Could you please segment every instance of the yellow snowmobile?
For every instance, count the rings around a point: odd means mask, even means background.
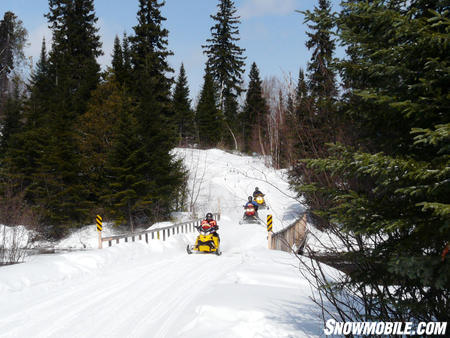
[[[188,254],[197,253],[214,253],[217,255],[221,255],[222,253],[220,250],[220,244],[219,237],[214,233],[217,228],[213,227],[208,227],[210,228],[200,226],[196,228],[199,232],[199,234],[194,245],[187,245],[186,249]]]
[[[262,193],[261,195],[257,195],[254,199],[258,205],[259,210],[260,209],[264,209],[268,208],[266,205],[265,201],[264,196]]]

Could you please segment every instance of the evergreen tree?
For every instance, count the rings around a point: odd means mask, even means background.
[[[14,136],[22,130],[22,100],[19,87],[18,79],[16,79],[13,91],[10,96],[6,99],[6,103],[4,105],[4,111],[5,117],[2,124],[0,131],[0,157],[3,157],[11,146]]]
[[[114,44],[111,65],[117,80],[119,83],[123,83],[124,61],[122,49],[122,48],[119,37],[116,35],[114,40]]]
[[[217,92],[213,77],[208,67],[205,68],[204,81],[196,111],[196,117],[198,132],[198,137],[200,144],[204,147],[215,147],[221,140],[221,134],[223,123],[223,118],[217,107]]]
[[[124,83],[126,87],[130,88],[133,86],[132,81],[132,72],[131,57],[131,53],[129,43],[129,39],[126,34],[125,32],[123,35],[122,41],[122,45],[123,67],[123,72],[122,76],[123,80],[123,85]]]
[[[307,83],[306,82],[304,70],[300,67],[299,74],[298,83],[296,89],[295,97],[295,101],[293,101],[294,108],[293,112],[296,118],[300,123],[304,121],[310,116],[311,108],[310,100]]]
[[[132,45],[131,61],[133,66],[135,86],[133,86],[135,94],[140,100],[141,107],[138,119],[140,123],[147,122],[144,128],[148,127],[148,121],[152,119],[160,119],[173,114],[170,110],[171,106],[170,101],[170,89],[173,82],[172,78],[167,77],[167,74],[172,73],[173,69],[168,64],[167,57],[174,54],[167,50],[168,40],[168,29],[162,28],[162,24],[166,19],[161,14],[160,8],[165,4],[156,0],[139,0],[138,25],[134,27],[135,35],[130,37],[130,41]]]
[[[148,219],[148,209],[152,206],[153,200],[148,194],[148,182],[142,180],[142,174],[140,171],[142,164],[142,158],[146,157],[140,144],[140,138],[138,132],[138,122],[130,112],[126,109],[120,109],[119,114],[114,124],[112,144],[112,148],[107,154],[105,168],[108,178],[102,199],[106,204],[106,208],[108,215],[114,219],[117,224],[127,224],[133,232],[135,226],[140,224],[142,218]],[[156,184],[154,181],[150,184]]]
[[[337,90],[335,75],[333,68],[333,55],[335,44],[332,38],[335,23],[334,16],[331,12],[331,6],[329,0],[319,0],[313,11],[300,12],[305,15],[305,22],[310,30],[307,34],[309,38],[306,43],[307,48],[313,52],[307,67],[306,80],[304,72],[300,69],[296,97],[296,118],[298,122],[296,153],[297,159],[312,158],[322,158],[327,156],[327,149],[326,144],[330,142],[336,142],[337,131],[340,127],[335,106]],[[332,185],[332,179],[325,173],[318,174],[301,162],[297,162],[290,174],[294,184],[304,183],[304,187],[313,182],[319,182],[323,185]],[[322,192],[305,189],[304,197],[309,206],[313,208],[325,209],[329,207],[331,202]],[[327,225],[325,220],[316,217],[316,222],[323,226]]]
[[[39,71],[31,88],[32,93],[30,105],[30,132],[34,135],[33,140],[37,141],[43,138],[43,132],[47,135],[39,156],[30,158],[30,163],[36,160],[33,179],[27,188],[28,194],[32,198],[31,202],[41,212],[41,222],[48,224],[47,233],[51,236],[61,236],[67,226],[81,223],[85,221],[93,202],[89,200],[89,192],[81,175],[79,151],[75,133],[75,125],[78,117],[85,112],[92,91],[98,84],[100,67],[95,59],[101,54],[98,30],[95,26],[97,19],[94,12],[93,0],[53,0],[49,2],[50,10],[47,16],[53,35],[52,48],[48,60],[41,57],[42,72]],[[31,145],[27,143],[22,144],[26,147]],[[21,148],[27,152],[31,150]],[[33,100],[38,104],[34,106]]]
[[[325,173],[337,180],[333,188],[318,181],[306,188],[322,191],[333,203],[330,208],[312,211],[318,212],[332,224],[341,241],[348,239],[346,252],[337,253],[353,266],[350,278],[340,283],[339,289],[348,294],[353,294],[364,307],[363,312],[334,303],[344,312],[350,313],[347,318],[376,321],[395,319],[399,321],[449,321],[450,260],[440,255],[450,239],[449,225],[449,154],[450,124],[448,111],[448,71],[443,71],[450,60],[448,41],[449,19],[445,2],[350,1],[339,16],[340,36],[349,51],[349,57],[338,64],[349,91],[340,103],[341,113],[353,127],[345,139],[346,144],[332,146],[327,158],[308,160],[307,164],[319,173]],[[333,298],[333,284],[323,288]]]
[[[40,58],[36,65],[36,70],[32,73],[30,82],[28,86],[29,98],[24,102],[22,115],[25,121],[19,133],[15,134],[12,140],[12,146],[5,151],[5,175],[12,181],[14,186],[18,189],[17,193],[21,193],[23,188],[25,188],[25,199],[31,203],[34,199],[27,189],[35,179],[38,168],[38,162],[44,151],[50,132],[47,117],[48,98],[51,93],[52,87],[52,83],[49,79],[49,67],[46,50],[45,39],[43,39]]]
[[[112,58],[112,68],[114,72],[116,80],[119,84],[124,85],[128,88],[134,87],[131,80],[132,67],[131,66],[131,59],[129,43],[126,33],[124,33],[123,36],[122,43],[118,36],[115,37]]]
[[[160,219],[168,216],[173,207],[175,198],[184,178],[184,174],[180,166],[180,162],[174,160],[170,152],[176,142],[176,130],[174,125],[169,123],[174,116],[170,94],[171,85],[173,80],[167,76],[172,71],[166,58],[173,53],[167,50],[167,42],[168,30],[162,27],[162,23],[166,20],[161,14],[160,8],[165,4],[156,0],[139,0],[138,25],[133,28],[136,35],[130,37],[131,47],[131,60],[133,67],[133,86],[131,90],[137,104],[135,116],[138,123],[138,134],[140,138],[140,149],[136,150],[142,155],[135,173],[139,183],[139,200],[135,203],[142,207],[142,217],[138,217],[142,222],[146,222],[150,219]]]
[[[313,12],[303,12],[305,15],[305,22],[308,22],[308,27],[311,31],[306,33],[309,38],[305,46],[312,51],[312,57],[307,67],[308,77],[308,85],[311,95],[317,100],[324,98],[328,99],[333,97],[337,94],[335,75],[332,67],[333,59],[333,55],[335,48],[335,43],[331,36],[333,34],[332,30],[335,26],[329,0],[318,0],[318,7],[315,7]]]
[[[245,59],[242,55],[245,49],[238,47],[236,43],[239,39],[239,32],[238,25],[241,19],[236,15],[236,11],[233,0],[219,0],[217,15],[211,15],[211,18],[216,22],[211,29],[211,39],[207,39],[207,45],[202,46],[208,58],[208,65],[219,90],[219,103],[227,125],[228,129],[235,130],[237,121],[238,108],[237,97],[242,93],[241,83],[245,65]]]
[[[335,141],[335,131],[337,122],[334,102],[337,92],[335,73],[333,69],[333,55],[335,48],[335,43],[332,37],[335,24],[329,0],[319,0],[318,7],[315,7],[313,12],[308,11],[304,12],[305,20],[308,24],[310,30],[307,34],[309,38],[306,43],[306,47],[312,51],[312,56],[310,61],[307,66],[307,86],[311,107],[311,112],[309,115],[310,124],[309,128],[314,129],[314,138],[323,143]],[[306,96],[304,85],[300,84],[297,92],[298,96]],[[303,74],[299,73],[299,82],[303,80]],[[298,105],[302,104],[299,97]]]
[[[293,94],[289,92],[287,95],[286,104],[282,107],[285,113],[281,131],[280,134],[280,155],[279,168],[288,168],[292,166],[296,159],[294,152],[294,148],[293,144],[297,141],[297,137],[298,123],[296,118],[295,120],[294,111],[295,110],[294,103]],[[282,93],[280,93],[280,98],[283,98]]]
[[[46,48],[46,41],[43,37],[40,56],[35,69],[31,76],[31,80],[28,86],[28,91],[31,93],[25,110],[26,118],[26,129],[29,130],[46,126],[50,121],[46,120],[48,117],[47,111],[49,104],[49,96],[50,98],[55,85],[52,80],[50,72],[50,65]]]
[[[54,96],[61,99],[56,101],[65,103],[56,110],[64,110],[75,117],[84,113],[92,90],[96,89],[99,79],[100,66],[95,59],[102,54],[100,38],[98,34],[98,29],[95,25],[98,19],[95,15],[93,0],[50,0],[50,12],[46,15],[53,33],[52,48],[49,59],[52,75],[56,84]]]
[[[77,129],[77,141],[80,154],[81,171],[85,184],[88,188],[90,199],[94,201],[96,205],[101,204],[101,197],[110,193],[109,187],[112,176],[108,174],[107,168],[108,164],[108,159],[114,145],[116,125],[123,114],[132,114],[134,110],[133,101],[125,88],[119,84],[113,73],[107,73],[104,80],[92,94],[89,104],[87,112],[78,118]],[[133,133],[136,133],[135,126],[129,126]],[[96,216],[93,209],[92,217]],[[97,206],[97,213],[101,211]]]
[[[2,20],[0,20],[0,120],[2,117],[3,105],[5,104],[13,89],[10,82],[12,74],[18,63],[19,63],[25,58],[23,50],[25,46],[27,35],[27,31],[22,25],[22,20],[21,22],[13,12],[6,11]]]
[[[14,13],[7,11],[0,21],[0,168],[5,166],[4,162],[7,151],[12,146],[14,135],[21,131],[23,114],[22,109],[23,100],[21,96],[21,80],[15,71],[21,61],[25,58],[23,50],[26,42],[27,32],[23,27],[21,22]],[[2,177],[5,173],[0,173]]]
[[[183,64],[181,64],[179,74],[176,82],[172,100],[173,102],[173,107],[175,115],[175,122],[177,126],[179,136],[183,143],[188,143],[193,141],[195,137],[194,113],[191,107],[191,101],[189,97],[189,90],[185,70]]]
[[[249,75],[249,86],[246,95],[246,99],[244,109],[241,117],[242,119],[242,132],[244,148],[242,149],[246,152],[257,151],[264,153],[264,150],[254,146],[256,144],[262,146],[263,140],[267,135],[267,128],[266,117],[268,110],[267,104],[262,94],[262,83],[256,63],[253,63]]]
[[[317,120],[316,114],[313,108],[313,99],[309,96],[309,92],[304,70],[300,67],[297,86],[295,91],[295,95],[292,100],[291,107],[292,115],[290,116],[291,122],[294,127],[289,132],[293,146],[293,151],[292,156],[296,166],[300,165],[297,160],[310,157],[315,153],[315,144],[324,140],[317,135],[321,130],[316,126]],[[296,168],[293,170],[306,170],[302,167],[300,168]],[[321,141],[315,142],[320,139]]]

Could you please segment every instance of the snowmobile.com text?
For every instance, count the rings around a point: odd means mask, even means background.
[[[421,323],[406,322],[338,322],[333,319],[328,319],[325,325],[324,332],[325,335],[346,335],[350,334],[357,335],[441,335],[445,336],[447,329],[447,322],[419,322]]]

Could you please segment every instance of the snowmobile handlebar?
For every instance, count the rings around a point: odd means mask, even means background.
[[[203,228],[203,226],[199,225],[200,226],[196,226],[197,231],[202,232],[208,233],[211,232],[218,230],[218,226],[213,226],[209,228]]]

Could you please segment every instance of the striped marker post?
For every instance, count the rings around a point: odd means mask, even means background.
[[[98,233],[99,245],[99,249],[102,249],[102,217],[99,215],[97,215],[96,218],[96,224]]]
[[[268,240],[268,248],[271,249],[272,249],[272,215],[270,214],[268,215],[267,216],[267,222]]]
[[[272,232],[272,215],[270,214],[268,215],[267,216],[267,230],[268,232]]]

